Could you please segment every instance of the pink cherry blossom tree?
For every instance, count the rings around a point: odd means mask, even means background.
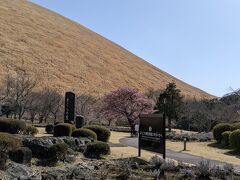
[[[115,90],[108,94],[104,96],[103,101],[103,112],[110,117],[121,117],[125,118],[128,122],[130,126],[132,136],[135,132],[135,124],[139,122],[140,113],[141,114],[148,114],[153,112],[154,104],[153,100],[150,99],[137,91],[139,90],[128,88],[120,88],[116,90]]]

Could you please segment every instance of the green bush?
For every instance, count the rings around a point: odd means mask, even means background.
[[[64,161],[68,152],[68,145],[64,143],[57,143],[59,144],[55,144],[49,148],[48,155],[48,164],[50,165],[54,165],[59,161]]]
[[[90,138],[94,140],[97,140],[97,134],[93,131],[89,129],[83,128],[79,128],[81,129],[78,129],[74,131],[73,130],[72,136],[75,137],[85,137]]]
[[[0,151],[3,151],[8,152],[14,149],[22,146],[22,140],[14,135],[7,133],[0,133]]]
[[[240,150],[240,129],[238,129],[234,131],[230,134],[229,139],[231,147],[233,147],[233,148],[238,150],[239,152]]]
[[[229,137],[232,132],[230,131],[226,131],[222,133],[223,140],[222,138],[223,143],[225,146],[229,146]]]
[[[233,131],[239,129],[240,129],[240,123],[235,123],[231,125],[231,131]]]
[[[0,121],[0,132],[7,132],[13,134],[19,133],[20,132],[24,132],[26,128],[26,123],[24,121],[12,119],[1,118]]]
[[[22,164],[30,165],[31,163],[32,156],[32,152],[29,148],[25,147],[21,147],[19,148],[18,148],[10,152],[10,159],[14,161],[15,162]]]
[[[37,128],[33,126],[29,125],[31,126],[27,126],[25,130],[25,134],[29,135],[33,135],[34,136],[35,135],[39,132]]]
[[[218,141],[220,143],[223,137],[222,138],[222,133],[226,131],[230,131],[231,127],[231,125],[227,123],[219,123],[221,124],[217,124],[213,129],[213,135],[216,141]]]
[[[71,136],[73,129],[73,125],[68,123],[61,123],[57,125],[54,127],[54,135],[55,137],[66,136]]]
[[[54,125],[52,124],[48,124],[47,126],[46,124],[45,131],[49,134],[53,134],[54,130]]]
[[[100,158],[102,154],[103,155],[106,155],[110,154],[110,149],[109,145],[105,142],[97,141],[89,143],[86,146],[86,148],[84,152],[84,156],[91,158]]]
[[[89,126],[88,126],[83,127],[89,129],[93,131],[97,134],[97,140],[99,141],[108,142],[109,139],[111,134],[110,130],[102,126],[95,125],[91,125]]]

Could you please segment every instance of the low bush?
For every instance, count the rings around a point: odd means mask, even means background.
[[[52,124],[48,124],[47,126],[46,124],[45,131],[49,134],[53,134],[54,130],[54,125]]]
[[[75,137],[84,137],[91,138],[93,140],[97,140],[97,134],[93,131],[89,129],[83,128],[79,128],[81,129],[78,129],[74,131],[73,130],[72,136]]]
[[[231,131],[233,131],[239,129],[240,129],[240,123],[235,123],[231,125]]]
[[[4,152],[8,152],[14,149],[22,146],[22,140],[14,135],[7,133],[0,133],[0,151]]]
[[[186,138],[189,141],[206,142],[213,140],[213,134],[212,132],[204,133],[206,132],[196,133],[181,133],[181,134],[174,132],[166,132],[166,139],[170,139],[176,141],[182,141]]]
[[[27,126],[24,133],[28,135],[33,135],[33,136],[37,134],[39,132],[37,128],[33,126],[29,125],[31,126]]]
[[[102,126],[94,125],[90,125],[92,126],[85,126],[84,128],[90,129],[90,130],[94,131],[97,135],[97,140],[99,141],[108,142],[109,139],[111,134],[110,130]]]
[[[0,151],[0,170],[5,170],[6,168],[6,163],[9,157],[8,158],[8,153]]]
[[[222,134],[222,133],[226,131],[230,131],[231,129],[231,125],[227,123],[219,123],[221,124],[217,124],[213,129],[213,135],[216,141],[220,143],[221,142],[223,137]]]
[[[24,121],[12,119],[1,118],[0,121],[0,132],[7,132],[13,134],[19,133],[20,132],[24,132],[26,128],[26,123]]]
[[[66,157],[68,150],[68,145],[64,143],[57,143],[59,144],[55,144],[49,148],[48,155],[49,159],[48,157],[48,164],[50,165],[54,165],[59,161],[64,161]]]
[[[211,174],[211,170],[212,168],[210,164],[210,161],[200,161],[197,167],[197,171],[196,173],[198,176],[198,178],[205,179],[210,179]]]
[[[99,158],[103,155],[106,155],[110,154],[110,148],[108,144],[104,142],[99,141],[95,141],[95,142],[88,143],[86,146],[86,148],[84,152],[84,156],[91,158]]]
[[[237,150],[240,151],[240,129],[238,129],[234,131],[230,134],[229,139],[229,140],[231,147],[232,147]]]
[[[55,137],[66,136],[71,136],[73,129],[74,129],[72,124],[66,123],[61,123],[57,125],[54,127],[54,135]]]
[[[15,162],[22,164],[30,165],[31,163],[32,156],[32,152],[29,148],[25,147],[21,147],[16,149],[12,151],[11,151],[10,155],[10,159],[14,161]]]
[[[222,133],[222,138],[223,136],[222,142],[225,146],[229,146],[229,137],[232,132],[230,131],[226,131]]]

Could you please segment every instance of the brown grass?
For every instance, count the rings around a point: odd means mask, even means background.
[[[198,156],[204,157],[209,159],[216,160],[233,164],[239,165],[240,163],[240,156],[233,153],[231,150],[227,149],[223,149],[216,147],[212,146],[213,142],[188,142],[187,145],[187,151],[182,151],[183,149],[183,142],[179,142],[171,141],[167,140],[166,145],[167,149],[169,149],[178,152],[186,153]],[[126,157],[130,157],[137,156],[138,152],[137,148],[129,147],[112,147],[111,149],[113,158],[114,157],[122,157],[120,156]],[[129,137],[129,133],[116,132],[112,132],[110,140],[110,142],[115,143],[119,142],[120,139]],[[154,153],[142,150],[142,157],[147,160],[148,160],[153,156],[156,154]]]
[[[68,90],[95,95],[101,95],[115,88],[127,86],[137,88],[142,91],[150,87],[156,89],[163,88],[168,82],[175,81],[178,86],[187,97],[206,98],[213,97],[208,94],[177,79],[146,62],[123,48],[80,25],[67,19],[62,16],[24,0],[5,0],[0,2],[0,79],[8,72],[12,73],[20,69],[28,72],[42,79],[41,87],[46,86],[58,88],[63,92]]]

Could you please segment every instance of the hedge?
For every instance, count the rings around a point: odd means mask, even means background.
[[[91,138],[93,140],[97,140],[97,134],[93,131],[89,129],[85,128],[82,128],[78,129],[74,131],[73,130],[72,136],[75,137],[84,137]]]
[[[72,134],[73,129],[73,125],[68,123],[61,123],[57,125],[54,127],[54,135],[55,137],[64,136],[71,136]]]
[[[13,134],[19,133],[20,132],[24,132],[26,128],[26,123],[24,121],[12,119],[2,118],[0,120],[0,132],[7,132]]]
[[[234,131],[230,134],[229,139],[231,147],[239,151],[240,151],[240,129],[238,129]]]
[[[91,158],[99,158],[103,155],[107,155],[110,154],[110,149],[109,145],[105,142],[96,141],[94,142],[88,143],[86,146],[86,148],[84,152],[84,156]]]
[[[213,135],[215,139],[216,140],[220,143],[221,142],[223,138],[222,133],[226,131],[230,131],[231,129],[231,125],[227,123],[219,123],[221,124],[217,124],[213,129]]]
[[[27,126],[25,130],[25,134],[29,135],[33,135],[33,136],[37,134],[39,132],[37,128],[31,125],[29,126]]]
[[[233,131],[239,129],[240,129],[240,123],[235,123],[231,125],[231,131]]]
[[[54,165],[59,161],[64,161],[68,152],[68,145],[64,143],[58,143],[56,144],[55,144],[49,148],[48,155],[48,165]]]
[[[1,132],[0,135],[0,151],[3,151],[8,152],[12,150],[22,146],[22,140],[14,135],[7,133],[5,133]]]
[[[54,130],[54,125],[52,124],[48,124],[47,126],[46,124],[45,131],[49,134],[53,134]]]
[[[223,136],[222,142],[225,146],[229,146],[229,137],[232,132],[230,131],[226,131],[222,133],[222,138]]]
[[[91,125],[89,126],[88,126],[83,127],[89,129],[93,131],[97,134],[97,140],[99,141],[108,142],[109,139],[111,134],[110,130],[102,126],[95,125]]]

